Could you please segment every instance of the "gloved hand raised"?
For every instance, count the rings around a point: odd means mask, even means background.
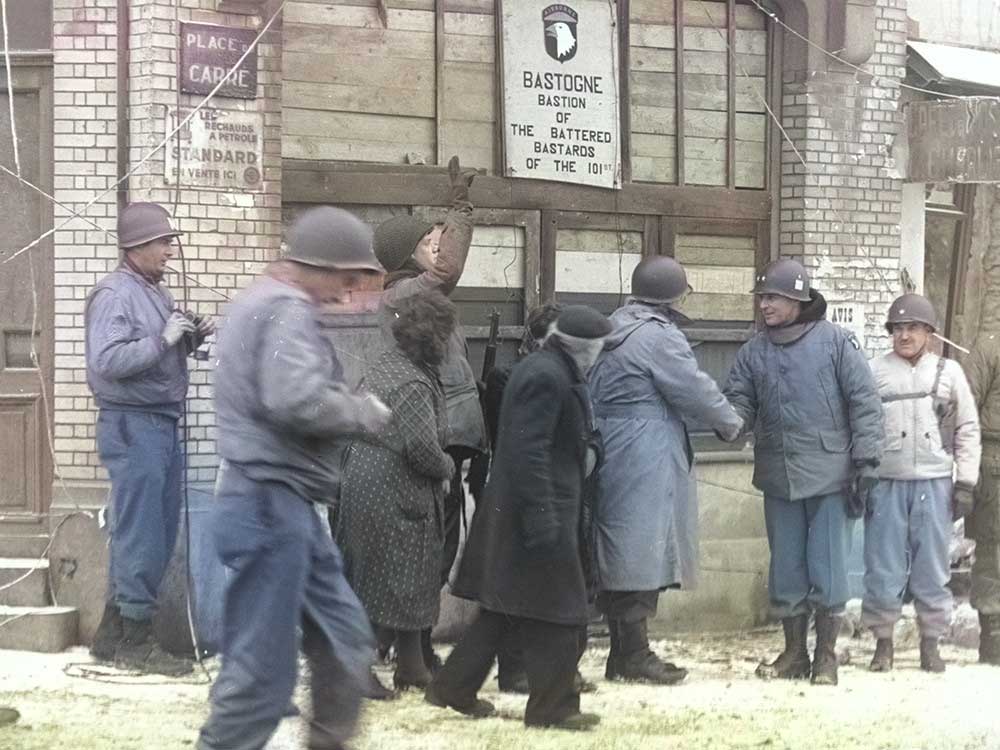
[[[956,484],[953,490],[952,501],[953,521],[957,521],[968,516],[973,511],[974,501],[973,488],[963,484]]]
[[[168,348],[176,345],[185,334],[192,333],[196,330],[195,324],[180,312],[174,311],[168,319],[160,335]]]
[[[471,169],[467,169],[463,170],[460,165],[459,157],[456,155],[451,157],[448,165],[450,186],[449,194],[451,204],[469,202],[469,190],[476,174],[475,170]]]

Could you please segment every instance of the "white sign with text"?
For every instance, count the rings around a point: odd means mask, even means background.
[[[615,23],[616,3],[605,0],[573,0],[567,3],[553,3],[549,0],[502,0],[504,94],[505,172],[506,176],[550,180],[613,188],[620,187],[621,166],[618,97],[618,37]]]
[[[262,159],[263,153],[263,119],[261,113],[234,111],[205,107],[197,112],[187,125],[170,142],[165,161],[165,181],[169,186],[178,183],[182,186],[216,188],[230,190],[258,191],[263,189]],[[169,110],[167,125],[172,130],[177,124],[176,110]],[[181,110],[182,120],[191,110]]]

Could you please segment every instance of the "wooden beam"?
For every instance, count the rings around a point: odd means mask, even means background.
[[[470,196],[475,206],[486,208],[544,210],[679,216],[710,219],[764,220],[770,215],[772,198],[769,190],[732,190],[722,187],[688,187],[644,183],[627,185],[617,191],[587,186],[485,175],[479,175],[473,184]],[[423,205],[448,205],[448,181],[446,169],[439,167],[332,162],[285,159],[283,163],[283,202],[288,203],[371,204],[404,206]]]
[[[735,189],[736,183],[735,154],[735,143],[736,77],[738,73],[736,62],[736,21],[735,0],[727,0],[727,43],[728,47],[727,62],[727,82],[728,86],[727,107],[727,170],[727,187]]]
[[[676,58],[675,69],[676,142],[676,174],[678,186],[683,186],[685,182],[684,136],[685,132],[684,113],[684,91],[683,87],[684,73],[684,0],[675,0],[675,10],[674,23],[676,40],[675,47]]]

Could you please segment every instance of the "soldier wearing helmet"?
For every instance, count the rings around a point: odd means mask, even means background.
[[[739,434],[742,422],[710,376],[700,369],[686,338],[678,326],[687,319],[675,308],[690,289],[683,266],[672,258],[660,256],[643,259],[632,273],[630,300],[610,316],[615,329],[590,377],[595,413],[607,456],[598,478],[599,496],[595,511],[598,605],[607,617],[612,644],[606,667],[606,678],[667,684],[683,680],[687,670],[663,661],[648,647],[647,620],[655,614],[660,591],[669,588],[693,588],[698,564],[698,518],[691,448],[685,422],[698,422],[731,439]]]
[[[191,661],[167,654],[153,637],[152,622],[158,593],[174,548],[179,521],[183,462],[177,426],[188,387],[187,356],[215,329],[209,320],[191,320],[180,311],[162,281],[179,232],[172,226],[168,212],[156,203],[130,203],[119,213],[117,236],[124,255],[118,267],[99,282],[88,296],[85,311],[87,381],[99,409],[96,436],[98,450],[111,481],[110,514],[109,596],[91,650],[96,659],[143,671],[176,675],[191,672]]]
[[[883,406],[885,439],[878,483],[869,496],[865,517],[865,572],[862,624],[872,630],[877,640],[870,670],[885,672],[893,668],[893,629],[901,614],[904,591],[912,594],[920,633],[920,667],[926,671],[941,672],[946,668],[938,649],[938,639],[949,630],[952,612],[952,596],[947,584],[950,578],[950,544],[953,522],[970,512],[980,464],[980,426],[975,402],[961,365],[931,352],[928,345],[938,321],[931,302],[919,294],[905,294],[891,303],[885,326],[892,338],[893,351],[872,360],[871,365]]]
[[[439,291],[447,296],[456,288],[464,270],[472,239],[472,205],[469,201],[469,190],[475,175],[475,170],[462,169],[458,157],[454,155],[448,164],[451,208],[442,224],[434,224],[410,215],[395,216],[379,225],[374,232],[374,253],[387,272],[378,313],[384,343],[388,348],[394,345],[392,326],[400,299],[430,291]],[[488,450],[487,435],[475,376],[468,360],[468,348],[462,328],[458,324],[451,335],[447,355],[437,370],[445,398],[448,421],[446,449],[456,466],[444,504],[445,545],[441,575],[442,586],[447,580],[458,551],[462,511],[466,502],[463,487],[463,465]],[[422,634],[422,646],[428,667],[435,671],[440,665],[440,660],[431,649],[430,628]]]
[[[979,663],[1000,666],[1000,337],[992,333],[985,333],[980,335],[967,362],[968,380],[981,423],[982,461],[971,513],[965,518],[965,534],[976,541],[974,562],[972,568],[970,603],[977,610],[980,624]]]
[[[199,736],[198,749],[263,748],[287,709],[295,686],[299,643],[311,665],[312,716],[309,747],[340,747],[353,732],[375,645],[366,614],[345,580],[342,559],[313,506],[335,497],[339,483],[341,440],[378,429],[389,420],[389,411],[376,397],[352,391],[343,381],[343,371],[329,340],[321,333],[319,313],[323,304],[340,301],[347,290],[359,284],[362,276],[381,272],[371,249],[371,233],[363,222],[343,210],[322,206],[305,212],[291,229],[288,252],[234,298],[216,348],[215,395],[219,454],[222,458],[212,522],[217,554],[231,572],[223,605],[222,669],[213,688],[211,713]]]
[[[838,679],[835,646],[848,593],[847,564],[854,513],[853,492],[867,493],[876,482],[882,436],[881,408],[873,377],[856,338],[844,329],[825,320],[826,300],[812,287],[805,268],[794,260],[782,259],[769,264],[758,276],[753,290],[765,326],[739,350],[724,391],[755,437],[753,484],[764,494],[764,511],[770,549],[769,595],[773,614],[782,620],[786,649],[772,662],[759,665],[758,677],[792,679],[810,677],[814,684],[836,685]],[[817,638],[814,659],[810,660],[806,642],[810,614],[815,613]]]

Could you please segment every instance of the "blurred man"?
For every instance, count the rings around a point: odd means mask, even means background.
[[[753,484],[762,492],[770,551],[769,592],[773,614],[782,620],[786,649],[772,662],[759,665],[758,677],[794,679],[811,676],[812,684],[835,685],[838,679],[836,643],[848,594],[847,560],[853,524],[847,509],[855,494],[866,496],[876,484],[883,435],[881,406],[873,377],[858,342],[848,331],[825,320],[826,300],[811,285],[803,265],[785,258],[769,264],[757,278],[754,293],[766,327],[740,348],[723,392],[755,435]],[[817,635],[814,661],[810,662],[806,641],[810,614],[815,613]]]
[[[389,420],[389,410],[375,398],[349,391],[333,348],[321,332],[319,316],[322,305],[341,301],[346,290],[359,285],[362,275],[380,271],[370,249],[371,233],[361,221],[338,208],[318,207],[304,214],[291,230],[288,255],[273,264],[233,301],[218,345],[215,390],[219,453],[223,459],[212,523],[217,553],[231,572],[224,603],[221,671],[213,687],[211,713],[201,732],[198,745],[202,750],[262,749],[287,710],[295,685],[299,642],[311,666],[312,719],[307,742],[310,750],[337,750],[353,734],[374,651],[374,640],[366,613],[344,578],[342,558],[312,505],[327,502],[338,492],[341,451],[336,441],[365,430],[375,430]]]
[[[971,510],[980,461],[980,429],[974,399],[959,363],[939,357],[927,348],[937,324],[933,305],[922,295],[906,294],[891,303],[885,327],[892,337],[893,350],[870,362],[884,409],[885,443],[876,486],[871,493],[865,519],[865,589],[861,623],[872,630],[878,641],[870,669],[879,673],[893,669],[893,629],[901,615],[904,593],[908,590],[913,598],[920,635],[920,667],[926,671],[942,672],[946,669],[938,649],[938,641],[951,624],[952,596],[947,586],[950,576],[950,544],[954,522]]]
[[[155,203],[134,203],[125,207],[118,216],[117,236],[124,255],[118,268],[99,282],[88,296],[85,313],[87,380],[99,410],[96,432],[98,452],[112,482],[108,523],[110,538],[108,600],[91,649],[93,657],[125,668],[176,676],[192,671],[191,661],[166,653],[154,638],[152,624],[157,598],[176,541],[182,496],[183,455],[177,428],[188,386],[187,356],[215,329],[210,321],[186,317],[162,282],[168,263],[174,254],[174,241],[181,233],[172,227],[168,211]]]
[[[656,256],[641,260],[632,274],[630,299],[610,317],[615,329],[590,377],[596,417],[605,449],[595,513],[599,608],[607,616],[611,646],[605,673],[607,678],[673,685],[684,678],[687,671],[661,659],[648,647],[647,620],[656,614],[660,590],[695,587],[698,564],[698,515],[692,451],[685,421],[694,420],[733,440],[739,435],[742,421],[710,376],[703,372],[678,324],[687,319],[674,306],[690,291],[683,266],[670,257]]]

